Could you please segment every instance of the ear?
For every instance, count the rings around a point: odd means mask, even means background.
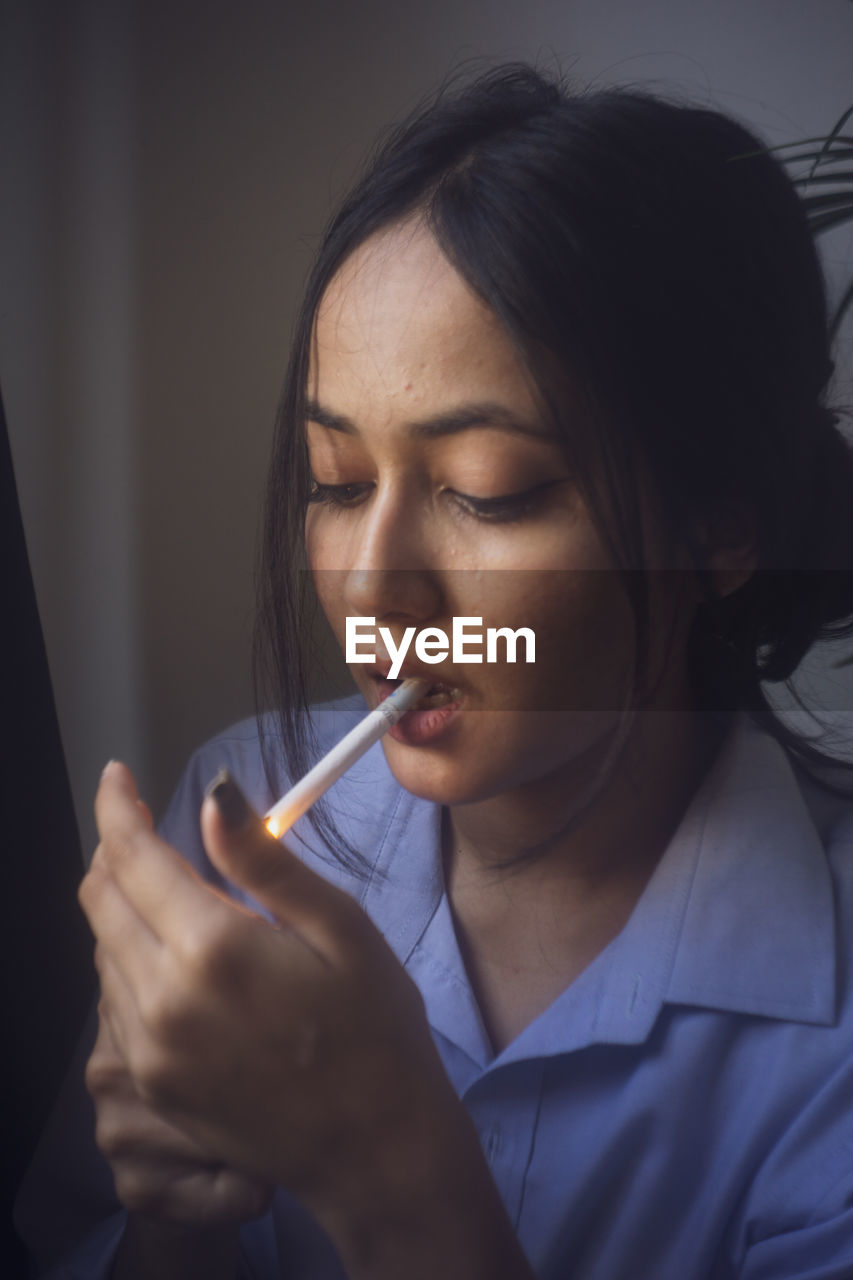
[[[742,510],[730,510],[705,521],[700,529],[700,540],[706,551],[705,565],[712,578],[718,597],[728,596],[745,584],[752,576],[758,565],[758,554],[754,523],[750,514]]]

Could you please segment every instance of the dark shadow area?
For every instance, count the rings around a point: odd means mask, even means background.
[[[3,865],[3,941],[2,980],[3,1060],[5,1069],[2,1177],[3,1214],[0,1235],[0,1273],[6,1280],[27,1274],[24,1251],[12,1227],[11,1208],[17,1186],[30,1159],[78,1037],[94,988],[91,936],[75,897],[82,870],[81,850],[18,501],[7,428],[0,399],[0,506],[2,561],[3,666],[0,762],[0,823]]]

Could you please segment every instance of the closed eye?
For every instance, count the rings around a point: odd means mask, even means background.
[[[366,482],[336,485],[323,484],[314,480],[308,496],[308,502],[327,505],[334,507],[351,507],[357,505],[371,487],[371,484]]]
[[[546,491],[566,481],[562,479],[554,479],[515,493],[483,498],[453,490],[446,490],[463,510],[478,519],[498,523],[506,523],[524,518],[535,510]],[[364,482],[334,485],[320,483],[314,480],[308,496],[308,502],[339,508],[351,508],[357,506],[366,496],[373,486],[371,482]]]
[[[479,519],[491,521],[497,523],[522,519],[534,511],[547,490],[564,481],[554,479],[515,493],[485,498],[453,491],[453,496],[462,507]]]

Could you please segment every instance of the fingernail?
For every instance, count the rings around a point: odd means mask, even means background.
[[[101,779],[103,779],[111,768],[116,762],[114,759],[110,759],[105,765],[101,773]]]
[[[251,815],[251,810],[241,790],[226,769],[221,769],[207,788],[205,794],[212,797],[216,803],[227,827],[234,831],[238,831],[248,825]]]

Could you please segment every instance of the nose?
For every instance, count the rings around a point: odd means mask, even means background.
[[[434,564],[434,552],[429,539],[426,515],[414,496],[401,488],[394,492],[379,494],[366,506],[352,551],[352,562],[344,576],[343,592],[348,614],[362,616],[372,616],[387,622],[396,618],[422,622],[440,613],[442,595],[440,575]]]

